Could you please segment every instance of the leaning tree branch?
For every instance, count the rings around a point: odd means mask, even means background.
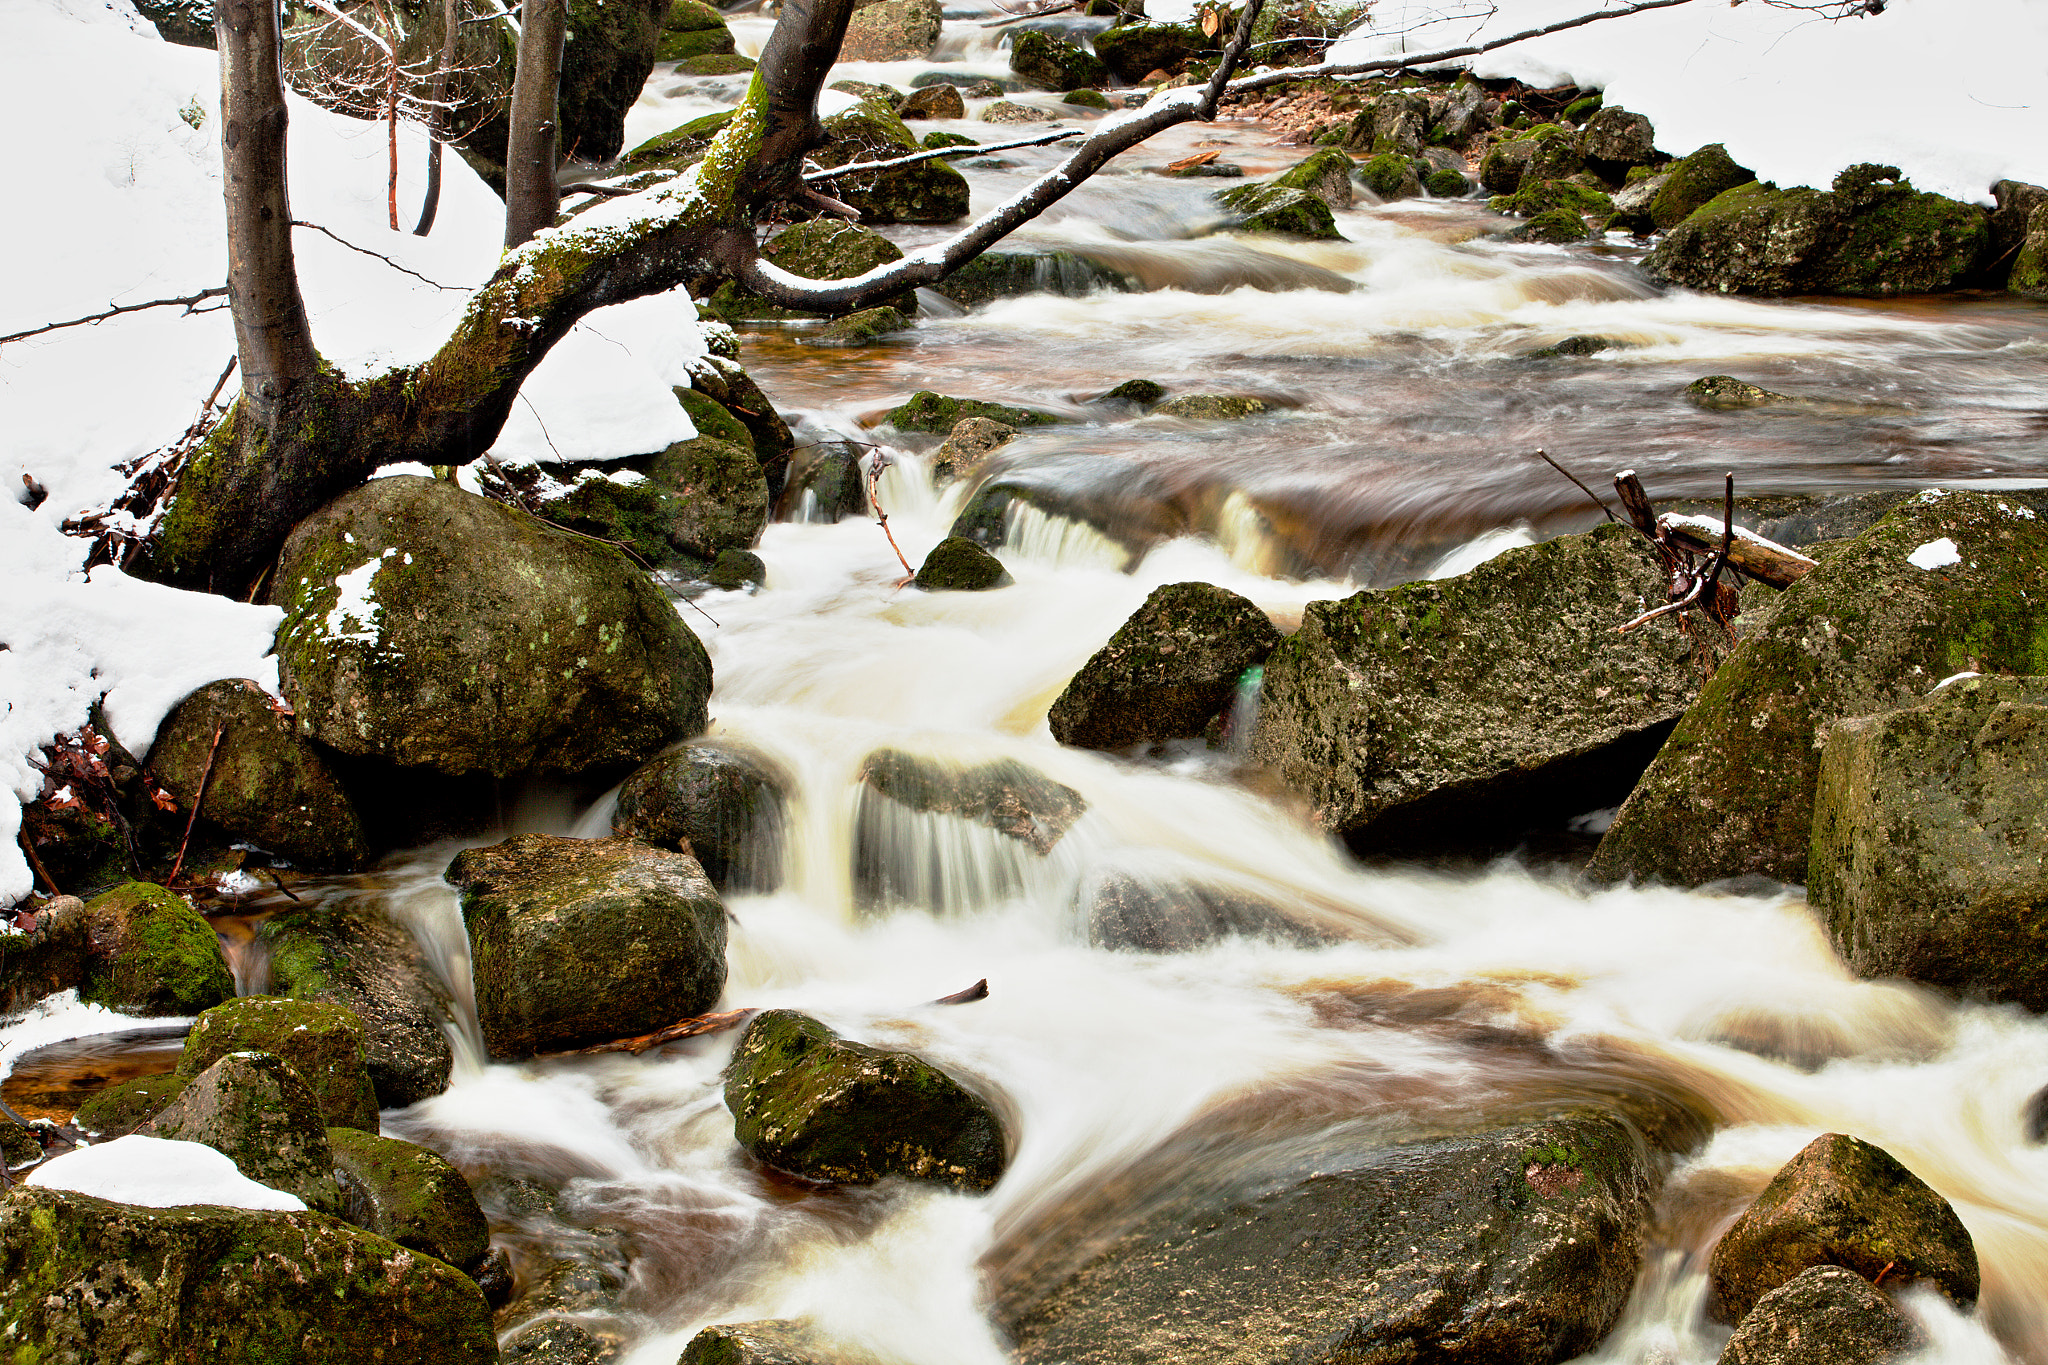
[[[117,316],[165,306],[184,306],[186,316],[198,312],[217,311],[217,307],[203,309],[197,306],[207,299],[223,297],[229,292],[226,286],[203,289],[187,296],[153,300],[137,304],[113,305],[103,312],[44,325],[10,334],[0,335],[0,345],[54,331],[82,325],[94,325]]]
[[[895,169],[931,160],[957,156],[977,155],[1032,146],[1049,144],[1081,135],[1081,129],[1071,129],[1035,137],[994,144],[973,144],[929,150],[888,160],[852,163],[804,174],[803,181],[807,184],[823,183],[849,174]],[[597,186],[581,185],[572,187],[598,193],[620,193]]]

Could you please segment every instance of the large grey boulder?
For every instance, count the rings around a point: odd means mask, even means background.
[[[1718,1365],[1882,1365],[1903,1355],[1916,1344],[1916,1329],[1888,1297],[1857,1273],[1835,1265],[1814,1266],[1762,1297],[1742,1320],[1722,1351]]]
[[[141,1136],[202,1143],[224,1153],[247,1178],[299,1197],[310,1209],[340,1214],[341,1194],[334,1178],[332,1152],[318,1098],[294,1069],[279,1057],[259,1052],[236,1052],[219,1059],[195,1076],[168,1105],[134,1131]]]
[[[1654,130],[1648,117],[1610,105],[1596,112],[1577,133],[1575,147],[1589,165],[1612,181],[1619,181],[1630,167],[1649,164],[1655,159]]]
[[[908,1052],[881,1049],[843,1039],[819,1021],[791,1010],[771,1010],[756,1016],[740,1040],[727,1071],[725,1093],[739,1143],[766,1165],[811,1181],[861,1185],[896,1176],[981,1193],[993,1187],[1007,1163],[1006,1137],[994,1108],[943,1071]]]
[[[577,773],[629,765],[705,727],[712,669],[703,647],[654,585],[618,552],[436,479],[401,476],[376,479],[342,496],[302,523],[285,544],[269,594],[286,612],[276,642],[284,690],[296,709],[299,732],[341,752],[450,774]]]
[[[1533,822],[1532,812],[1591,809],[1622,794],[1695,691],[1698,678],[1683,637],[1667,622],[1621,636],[1615,628],[1665,597],[1664,579],[1646,541],[1629,528],[1612,526],[1506,552],[1464,575],[1309,604],[1300,631],[1277,646],[1266,661],[1260,716],[1250,753],[1310,801],[1317,822],[1362,847],[1395,847],[1430,838],[1450,820],[1459,835],[1476,837],[1491,826],[1512,835]]]
[[[1120,1365],[1139,1359],[1170,1359],[1178,1365],[1391,1365],[1408,1362],[1546,1365],[1588,1352],[1617,1321],[1633,1287],[1655,1182],[1640,1141],[1625,1124],[1603,1115],[1576,1115],[1530,1125],[1325,1159],[1321,1170],[1222,1207],[1195,1199],[1171,1202],[1054,1288],[1024,1302],[1000,1301],[997,1316],[1016,1341],[1021,1365]]]
[[[458,854],[447,874],[459,889],[471,948],[476,1004],[485,1043],[494,1057],[509,1060],[641,1034],[711,1010],[725,985],[726,910],[694,857],[622,838],[583,840],[531,834]]]
[[[1239,594],[1204,582],[1169,584],[1154,590],[1142,605],[1080,669],[1052,705],[1048,718],[1054,737],[1065,745],[1113,751],[1176,738],[1196,737],[1229,708],[1247,671],[1262,663],[1282,638],[1263,611]]]
[[[2048,526],[2026,505],[1995,494],[1931,490],[1905,500],[1787,590],[1706,683],[1603,837],[1589,870],[1598,879],[1639,878],[1690,886],[1751,872],[1795,883],[1807,876],[1820,729],[1834,720],[1892,710],[1920,699],[1939,681],[1963,669],[2048,673],[2048,605],[2038,586],[2048,579]]]
[[[22,1186],[0,1200],[0,1317],[16,1359],[45,1361],[205,1361],[212,1365],[269,1365],[282,1361],[406,1362],[410,1365],[491,1365],[499,1358],[487,1304],[477,1284],[449,1265],[317,1212],[257,1213],[214,1206],[139,1208],[72,1193]]]
[[[1880,715],[1844,719],[1826,727],[1814,801],[1813,834],[1808,870],[1809,895],[1844,959],[1859,976],[1904,978],[1983,998],[2048,1010],[2048,678],[1978,677],[1947,685],[1922,702]]]

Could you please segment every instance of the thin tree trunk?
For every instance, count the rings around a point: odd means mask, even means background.
[[[511,131],[508,139],[505,248],[509,249],[524,243],[540,230],[553,226],[559,213],[560,195],[556,172],[558,132],[558,87],[566,29],[566,0],[525,0],[510,114]]]
[[[293,388],[318,372],[319,362],[296,274],[286,173],[287,112],[281,78],[280,27],[276,0],[220,0],[216,7],[216,37],[223,58],[222,133],[229,268],[227,282],[235,325],[245,394],[260,420],[268,421]]]
[[[419,220],[413,235],[425,236],[429,234],[436,219],[441,188],[443,144],[447,139],[451,124],[446,107],[448,100],[450,74],[457,60],[460,28],[460,0],[445,0],[443,9],[444,41],[440,61],[432,76],[429,97],[429,134],[430,138],[425,191]]]

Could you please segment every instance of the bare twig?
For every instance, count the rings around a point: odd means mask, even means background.
[[[17,831],[18,841],[35,879],[48,889],[51,896],[62,894],[60,889],[39,859],[25,825]]]
[[[851,174],[892,169],[940,158],[981,154],[1052,143],[1082,135],[1082,129],[1071,129],[1003,143],[967,145],[934,149],[888,160],[853,163],[805,174],[803,178],[807,184],[820,183]],[[592,186],[569,187],[601,193],[607,192]]]
[[[117,316],[164,306],[183,306],[187,316],[194,313],[217,311],[219,306],[200,309],[199,304],[208,299],[224,297],[228,292],[226,286],[203,289],[188,296],[153,300],[139,304],[111,305],[106,311],[65,321],[51,323],[11,334],[0,335],[0,345],[53,331],[83,325],[94,325]]]
[[[1621,522],[1620,518],[1585,484],[1551,457],[1545,450],[1539,448],[1534,453],[1579,488],[1610,521]]]
[[[878,448],[870,458],[866,479],[867,491],[870,503],[891,547],[905,571],[906,577],[903,582],[908,582],[915,577],[915,572],[908,563],[888,526],[888,517],[879,499],[879,481],[883,472],[890,464],[883,452]]]
[[[225,721],[216,730],[200,780],[177,855],[166,881],[166,885],[176,882],[186,854],[190,838],[201,808],[220,742],[225,730]]]
[[[415,271],[401,265],[387,256],[349,242],[322,225],[302,220],[293,219],[292,226],[313,230],[321,233],[348,249],[379,260],[397,270],[444,292],[469,292],[458,287],[443,285]]]
[[[754,1008],[742,1008],[696,1016],[644,1035],[612,1041],[549,1055],[572,1056],[593,1055],[623,1052],[638,1055],[656,1046],[686,1038],[723,1031],[739,1025],[759,1011]]]

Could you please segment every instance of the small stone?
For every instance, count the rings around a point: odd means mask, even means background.
[[[956,120],[966,118],[966,107],[959,89],[952,84],[940,83],[920,88],[901,101],[897,107],[897,113],[902,119]]]
[[[1194,420],[1236,420],[1265,413],[1269,407],[1260,399],[1240,395],[1189,394],[1158,402],[1151,410],[1152,414]]]
[[[934,483],[942,485],[960,479],[970,479],[978,475],[992,452],[1015,438],[1018,428],[984,417],[965,417],[955,424],[947,439],[933,455],[930,466]]]
[[[893,307],[877,307],[854,313],[833,322],[821,331],[817,340],[825,344],[856,345],[869,343],[893,333],[909,330],[915,325],[911,319]]]
[[[1024,124],[1056,122],[1058,116],[1035,107],[999,99],[984,107],[980,115],[980,121],[997,124]]]
[[[1914,1327],[1887,1296],[1854,1271],[1831,1265],[1811,1267],[1761,1298],[1740,1323],[1719,1357],[1719,1365],[1883,1365],[1918,1345]]]
[[[1096,89],[1083,88],[1070,91],[1063,95],[1061,102],[1068,105],[1106,110],[1112,107],[1109,99]]]
[[[345,1128],[332,1128],[327,1133],[341,1193],[341,1215],[358,1226],[411,1249],[434,1256],[468,1273],[479,1270],[490,1247],[490,1230],[469,1184],[443,1156],[417,1144]]]
[[[713,587],[726,591],[738,591],[750,585],[765,584],[766,566],[758,555],[748,550],[729,548],[721,551],[706,576]]]
[[[943,540],[930,552],[914,579],[915,586],[927,591],[981,591],[1009,585],[1013,581],[999,559],[972,540],[952,535]]]
[[[1168,389],[1154,381],[1143,379],[1132,379],[1124,382],[1106,391],[1095,402],[1125,402],[1147,407],[1156,404],[1166,396]]]
[[[1054,414],[1041,410],[1020,408],[984,401],[943,396],[929,391],[918,391],[910,400],[890,411],[885,420],[899,430],[930,433],[951,432],[964,418],[979,417],[1015,428],[1053,424],[1065,420]]]

